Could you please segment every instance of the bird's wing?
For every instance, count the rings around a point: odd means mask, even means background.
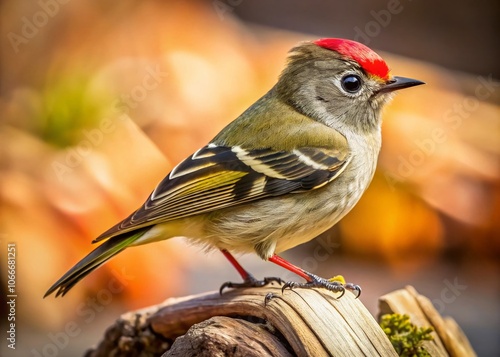
[[[209,144],[196,152],[178,165],[157,186],[143,206],[127,218],[98,237],[95,242],[117,235],[155,224],[230,207],[270,197],[316,189],[331,181],[341,173],[349,161],[349,156],[344,150],[310,147],[306,147],[290,150],[280,150],[264,149],[250,150],[237,146],[232,147]]]

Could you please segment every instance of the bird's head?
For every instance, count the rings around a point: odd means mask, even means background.
[[[291,50],[287,66],[283,71],[276,87],[277,93],[280,98],[304,114],[329,126],[334,127],[342,131],[353,130],[364,132],[379,130],[381,122],[380,113],[384,104],[388,102],[395,90],[423,84],[423,82],[408,78],[391,76],[387,63],[378,54],[363,44],[345,39],[327,38],[301,44]]]

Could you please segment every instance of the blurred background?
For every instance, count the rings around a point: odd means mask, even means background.
[[[375,179],[357,207],[338,225],[319,238],[285,253],[284,257],[314,273],[327,277],[340,274],[363,287],[362,301],[376,315],[378,296],[410,284],[432,300],[437,310],[456,319],[480,356],[499,356],[500,304],[500,165],[499,2],[382,0],[363,2],[210,0],[206,1],[95,1],[1,1],[0,124],[0,252],[2,299],[6,299],[6,244],[17,244],[17,350],[7,349],[2,336],[1,353],[6,356],[79,356],[100,339],[106,328],[123,312],[162,302],[165,298],[219,289],[221,282],[240,279],[219,252],[206,253],[178,238],[125,251],[79,284],[64,299],[41,299],[47,288],[92,248],[90,240],[135,210],[173,166],[209,140],[274,84],[285,62],[287,52],[296,42],[324,37],[345,37],[364,43],[380,52],[395,74],[424,80],[426,85],[399,93],[384,115],[383,146]],[[240,261],[257,276],[274,275],[295,280],[289,273],[253,256],[243,256]],[[2,331],[8,306],[1,303]]]

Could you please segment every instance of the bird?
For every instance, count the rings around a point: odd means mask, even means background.
[[[279,253],[311,240],[336,224],[355,206],[373,178],[381,145],[381,111],[397,90],[424,84],[418,80],[392,75],[386,62],[373,50],[359,42],[337,38],[322,38],[317,40],[301,42],[290,50],[286,64],[275,85],[265,94],[222,130],[209,142],[177,165],[155,188],[141,207],[96,238],[92,243],[101,243],[53,284],[44,295],[64,296],[76,283],[117,254],[128,248],[180,236],[207,248],[220,250],[242,277],[242,283],[226,282],[219,289],[264,286],[273,282],[283,283],[282,279],[273,277],[259,280],[241,266],[232,254],[255,253],[262,259],[276,264],[302,277],[306,282],[287,282],[283,288],[322,288],[343,294],[347,288],[359,296],[361,288],[342,279],[326,279],[306,271],[282,258]]]

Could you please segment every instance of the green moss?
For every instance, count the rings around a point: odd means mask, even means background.
[[[410,357],[427,357],[431,355],[422,347],[422,342],[433,340],[433,336],[430,334],[435,330],[431,327],[418,327],[412,324],[408,315],[394,314],[386,314],[381,317],[380,325],[388,337],[399,356]]]

